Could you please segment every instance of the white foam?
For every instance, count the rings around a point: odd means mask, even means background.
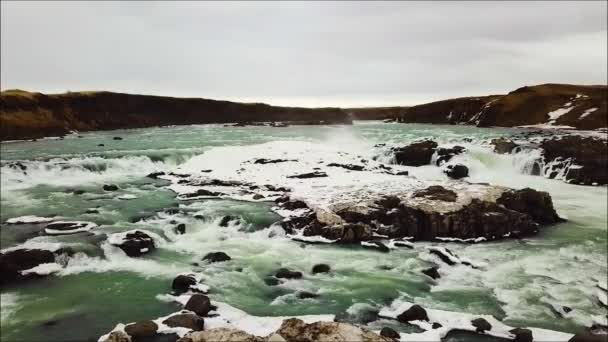
[[[17,312],[19,308],[19,302],[22,297],[19,294],[11,292],[0,292],[0,308],[1,306],[0,315],[0,321],[5,322],[9,320],[9,318]]]
[[[117,199],[124,200],[130,200],[138,198],[136,195],[130,194],[123,194],[125,195],[118,196]]]
[[[36,266],[30,269],[25,270],[21,271],[22,276],[23,275],[33,274],[44,275],[48,275],[54,273],[56,273],[62,270],[62,266],[56,263],[44,263]]]
[[[7,219],[5,223],[12,224],[34,223],[43,223],[52,221],[56,218],[50,217],[43,217],[32,215],[25,215],[27,216],[23,216]]]

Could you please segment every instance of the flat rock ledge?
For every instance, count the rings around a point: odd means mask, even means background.
[[[563,221],[556,212],[549,194],[528,188],[518,190],[502,187],[483,184],[468,184],[465,189],[451,188],[437,185],[396,195],[384,196],[379,195],[376,199],[347,203],[337,203],[325,208],[311,208],[302,215],[285,219],[281,224],[289,235],[302,237],[303,242],[312,237],[321,237],[332,242],[349,243],[373,240],[380,238],[406,238],[416,241],[440,241],[446,238],[466,240],[474,239],[476,242],[529,236],[537,233],[541,226]],[[301,211],[303,202],[283,199],[277,204],[282,208],[290,208],[292,203],[297,202]]]

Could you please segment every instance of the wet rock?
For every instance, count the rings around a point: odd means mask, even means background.
[[[312,270],[312,274],[322,273],[326,273],[330,272],[331,269],[329,265],[325,264],[317,264],[313,266]]]
[[[196,219],[200,220],[204,220],[206,219],[204,215],[197,214],[197,215],[192,216]]]
[[[422,269],[422,273],[434,279],[439,279],[440,277],[440,275],[438,271],[438,267],[436,266],[430,268],[423,270]]]
[[[302,273],[297,271],[292,271],[286,268],[281,268],[276,272],[275,277],[277,278],[294,279],[298,279],[302,278]]]
[[[280,284],[280,282],[277,278],[273,277],[267,277],[265,278],[264,279],[264,283],[269,286],[275,286]]]
[[[515,148],[519,146],[519,145],[515,143],[511,140],[503,137],[500,138],[492,139],[490,143],[493,146],[494,152],[501,154],[507,154],[512,152]]]
[[[93,228],[97,225],[90,222],[70,221],[59,221],[57,222],[52,222],[46,225],[44,229],[45,233],[51,235],[64,235],[73,234],[88,230]]]
[[[565,181],[577,184],[591,184],[596,183],[600,185],[608,184],[608,157],[608,141],[604,139],[600,139],[592,137],[585,137],[577,135],[571,135],[558,138],[547,139],[541,142],[541,147],[543,151],[543,157],[545,164],[559,160],[569,161],[570,166],[565,177]]]
[[[42,264],[55,262],[55,254],[52,252],[47,250],[33,249],[18,249],[7,252],[0,253],[0,285],[6,284],[11,282],[23,280],[29,277],[21,275],[21,271],[27,270]]]
[[[182,197],[187,198],[191,198],[195,197],[204,196],[216,197],[225,195],[224,193],[211,191],[203,189],[198,189],[196,192],[192,193],[188,193],[181,195]]]
[[[296,293],[296,297],[300,299],[307,299],[316,298],[320,296],[317,294],[306,291],[299,291]]]
[[[305,202],[298,200],[289,200],[289,197],[287,197],[287,201],[280,202],[280,206],[285,209],[290,210],[303,209],[308,208],[307,204]]]
[[[155,335],[158,329],[158,325],[152,321],[142,321],[131,324],[125,326],[124,331],[130,336],[134,338],[141,337],[150,337]]]
[[[496,203],[504,206],[509,209],[529,215],[536,222],[543,224],[551,224],[563,221],[558,215],[553,206],[551,196],[546,192],[538,191],[528,188],[517,190],[511,190],[503,192],[501,196],[497,199]]]
[[[222,252],[211,252],[204,256],[202,260],[211,263],[222,262],[231,260],[231,259],[226,253]]]
[[[531,330],[523,328],[515,328],[508,331],[516,337],[512,340],[515,342],[532,342],[533,340],[533,335]]]
[[[184,308],[185,309],[193,312],[200,316],[206,316],[211,309],[211,304],[209,299],[207,296],[200,294],[195,294],[190,297]]]
[[[84,190],[76,189],[78,190],[74,190],[71,192],[75,195],[81,195],[85,193],[85,191]]]
[[[352,164],[346,164],[334,163],[330,163],[326,165],[329,167],[340,167],[348,170],[355,171],[362,171],[364,170],[364,166]]]
[[[85,212],[85,214],[99,214],[99,210],[95,209],[87,209]]]
[[[104,147],[106,145],[102,143],[101,143],[96,146],[100,147]]]
[[[364,244],[361,246],[368,248],[372,248],[380,251],[386,253],[390,252],[390,247],[389,249],[386,245],[379,241],[371,241],[371,242]]]
[[[442,261],[451,266],[455,265],[456,263],[453,259],[453,258],[457,258],[455,254],[448,249],[447,248],[443,248],[439,249],[434,248],[429,250],[430,253],[435,255],[439,257]]]
[[[153,238],[141,231],[137,230],[126,234],[125,238],[122,243],[117,245],[120,249],[124,251],[129,257],[137,257],[150,252],[155,249],[155,244]]]
[[[162,172],[154,172],[147,175],[146,177],[154,179],[158,179],[159,176],[162,176],[166,174],[167,173],[160,171]]]
[[[398,339],[400,338],[400,334],[396,331],[393,329],[389,327],[383,327],[380,332],[380,336],[381,336],[393,339]]]
[[[314,172],[306,173],[289,176],[287,178],[307,179],[311,178],[315,178],[328,177],[326,173],[321,171],[316,171]]]
[[[289,342],[343,341],[355,341],[378,342],[385,342],[390,340],[365,329],[354,326],[350,324],[337,322],[318,322],[307,324],[303,321],[295,318],[291,318],[283,321],[282,326],[275,332]]]
[[[162,323],[170,327],[183,327],[191,329],[194,331],[202,331],[204,328],[204,320],[203,318],[193,314],[177,314],[170,317],[163,321]]]
[[[252,198],[255,200],[257,200],[265,198],[263,195],[259,194],[254,194]]]
[[[395,148],[392,150],[394,155],[395,162],[398,164],[410,166],[420,166],[429,164],[437,146],[437,143],[431,140],[426,140],[424,141],[416,142],[404,147],[399,148]]]
[[[121,137],[116,136],[112,138],[114,139],[112,140],[123,140],[123,138]]]
[[[438,185],[434,185],[422,190],[416,191],[413,196],[416,197],[423,197],[431,200],[435,200],[449,202],[455,202],[458,196],[456,192],[447,189],[443,187]]]
[[[449,177],[453,179],[459,179],[463,178],[468,177],[469,173],[469,170],[467,166],[460,164],[455,164],[453,165],[448,165],[444,171],[445,174]]]
[[[178,224],[174,229],[175,233],[180,235],[185,234],[186,230],[186,225],[182,223],[183,224]]]
[[[198,284],[195,278],[191,276],[187,275],[179,275],[173,280],[172,285],[173,292],[177,295],[179,295],[189,291],[190,287],[190,286]]]
[[[240,222],[240,218],[237,216],[230,215],[226,215],[220,220],[219,225],[221,227],[228,227],[229,223],[232,222],[236,224],[237,224]]]
[[[292,161],[296,161],[298,160],[280,159],[273,159],[259,158],[261,159],[256,159],[254,162],[254,164],[271,164],[287,162]]]
[[[569,338],[568,342],[606,342],[606,336],[604,335],[595,335],[588,332],[582,332],[575,334],[570,340]]]
[[[202,173],[209,173],[213,171],[212,169],[204,169],[199,171]]]
[[[117,191],[119,189],[117,185],[111,184],[105,184],[107,185],[103,185],[103,187],[102,187],[104,191]]]
[[[131,339],[129,335],[122,331],[112,331],[108,336],[103,342],[131,342]]]
[[[420,306],[418,305],[412,305],[411,307],[402,313],[397,316],[397,320],[403,323],[406,323],[412,321],[418,320],[425,321],[429,321],[426,310]]]
[[[392,175],[401,176],[408,176],[409,174],[409,172],[407,171],[400,171],[396,172],[393,172]]]
[[[486,320],[483,318],[478,318],[471,321],[471,324],[476,328],[476,332],[481,333],[491,330],[492,328],[491,324]]]
[[[443,325],[437,322],[434,322],[432,325],[432,329],[437,329],[443,327]]]
[[[437,154],[436,165],[439,166],[447,162],[453,158],[455,156],[461,154],[467,150],[462,146],[457,146],[459,145],[449,148],[437,148],[436,151]]]

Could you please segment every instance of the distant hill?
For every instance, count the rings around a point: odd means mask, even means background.
[[[24,139],[63,135],[73,131],[86,131],[149,127],[154,126],[217,123],[274,121],[307,123],[348,124],[353,123],[349,115],[341,108],[313,108],[281,107],[258,103],[242,103],[196,98],[181,98],[117,93],[101,91],[97,92],[71,92],[63,94],[46,94],[29,92],[21,90],[8,90],[0,93],[0,140]]]
[[[603,85],[591,86],[559,84],[544,84],[542,85],[522,87],[505,95],[492,95],[488,96],[459,98],[440,101],[404,108],[398,116],[400,122],[410,122],[444,124],[469,124],[481,127],[499,126],[506,127],[546,124],[570,126],[580,129],[594,129],[608,126],[607,104],[608,100],[608,87]]]

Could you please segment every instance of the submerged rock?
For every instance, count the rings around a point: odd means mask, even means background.
[[[120,188],[116,185],[114,184],[105,184],[107,185],[103,185],[103,187],[102,187],[104,191],[116,191]]]
[[[325,264],[316,264],[318,265],[314,265],[312,269],[312,274],[322,273],[326,273],[330,272],[331,269],[329,265]]]
[[[202,260],[211,263],[222,262],[231,260],[230,256],[223,252],[212,252],[205,255]]]
[[[319,294],[312,293],[307,291],[299,291],[296,293],[296,297],[300,299],[308,299],[315,298],[319,297]]]
[[[422,269],[422,273],[434,279],[439,279],[440,277],[440,275],[438,271],[438,267],[436,266],[430,268],[423,270]]]
[[[438,145],[437,143],[431,140],[426,140],[413,143],[404,147],[396,148],[392,150],[396,164],[411,166],[420,166],[429,164]]]
[[[292,271],[286,268],[281,268],[276,272],[275,277],[277,278],[294,279],[298,279],[302,278],[302,273],[297,271]]]
[[[188,275],[179,275],[173,280],[172,284],[172,288],[175,294],[179,295],[188,291],[189,291],[191,285],[196,285],[197,283],[196,279],[192,276]]]
[[[313,178],[328,177],[326,173],[321,171],[316,171],[314,172],[306,173],[289,176],[286,178],[291,178],[306,179]]]
[[[235,222],[233,223],[237,224],[240,222],[240,218],[237,216],[230,215],[226,215],[220,220],[219,225],[221,227],[229,227],[227,226],[231,223],[229,222]]]
[[[175,233],[180,235],[185,234],[186,230],[186,225],[182,223],[183,224],[178,224],[174,229]]]

